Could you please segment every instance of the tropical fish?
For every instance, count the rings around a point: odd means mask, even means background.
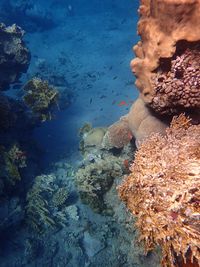
[[[124,101],[119,102],[118,105],[119,106],[125,106],[123,105],[127,106],[128,105],[126,101],[122,100]]]

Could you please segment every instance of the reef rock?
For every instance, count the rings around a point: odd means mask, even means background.
[[[175,114],[187,110],[195,112],[200,109],[200,72],[199,68],[200,58],[200,0],[142,0],[139,10],[140,18],[138,25],[138,32],[142,39],[134,47],[136,58],[131,63],[131,67],[137,78],[136,85],[140,91],[143,101],[160,114]]]
[[[20,77],[22,73],[26,72],[30,62],[30,55],[29,51],[26,47],[22,39],[24,32],[21,28],[14,24],[11,26],[7,27],[2,23],[0,23],[0,90],[6,90],[10,84],[17,82]]]
[[[146,251],[152,250],[155,246],[160,245],[162,250],[162,266],[166,267],[185,266],[200,266],[200,166],[200,125],[192,125],[185,116],[181,115],[177,118],[173,119],[170,127],[166,131],[166,136],[155,134],[142,143],[135,157],[135,160],[130,169],[132,173],[125,178],[119,189],[118,187],[120,197],[126,204],[129,209],[137,218],[136,226],[140,229],[140,240],[144,241]],[[176,264],[180,261],[183,264]]]

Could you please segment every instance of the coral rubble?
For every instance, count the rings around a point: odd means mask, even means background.
[[[131,174],[127,176],[119,188],[119,193],[120,197],[126,204],[129,209],[137,218],[136,224],[140,231],[140,240],[144,241],[146,251],[152,250],[158,243],[161,247],[163,256],[162,261],[162,266],[177,266],[177,260],[180,259],[185,262],[189,260],[195,264],[200,264],[200,164],[200,125],[191,125],[190,121],[185,116],[181,115],[177,118],[173,119],[170,128],[167,128],[166,133],[164,137],[159,134],[155,134],[147,140],[143,142],[139,149],[136,153],[135,160],[131,167]]]
[[[26,72],[30,62],[30,53],[22,39],[24,32],[21,28],[14,24],[11,26],[7,27],[2,23],[0,23],[0,37],[1,35],[0,42],[0,90],[6,90],[11,83],[17,82],[20,77],[22,73]]]
[[[136,85],[140,91],[143,99],[147,104],[157,112],[161,114],[174,114],[179,113],[186,109],[199,110],[200,106],[200,85],[199,81],[200,41],[200,19],[199,15],[200,9],[200,2],[197,0],[174,1],[170,0],[159,1],[161,0],[153,1],[142,1],[139,9],[140,15],[140,19],[138,25],[138,32],[142,39],[133,47],[137,58],[131,61],[131,67],[137,78]]]

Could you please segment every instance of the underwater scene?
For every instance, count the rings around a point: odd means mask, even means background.
[[[0,267],[200,267],[200,0],[95,0],[91,1],[77,0],[0,0]]]

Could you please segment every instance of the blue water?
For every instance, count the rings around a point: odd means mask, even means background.
[[[25,30],[24,40],[31,54],[30,68],[21,76],[19,85],[12,84],[5,94],[10,96],[15,100],[20,100],[23,94],[21,87],[29,80],[35,76],[49,81],[61,94],[59,107],[54,109],[53,119],[42,123],[38,122],[32,126],[21,118],[17,126],[4,133],[0,134],[1,145],[9,148],[14,140],[26,150],[28,163],[26,168],[21,169],[21,180],[8,190],[0,199],[0,266],[5,267],[39,266],[71,267],[94,266],[119,267],[124,266],[128,267],[159,266],[156,255],[152,254],[145,257],[142,249],[137,243],[132,219],[118,199],[116,192],[109,198],[113,198],[114,215],[99,213],[94,212],[89,206],[82,203],[74,183],[74,173],[83,160],[78,148],[80,139],[78,131],[86,122],[95,127],[107,127],[118,120],[122,116],[128,113],[132,102],[137,98],[138,93],[134,85],[134,77],[130,70],[130,61],[134,56],[131,48],[139,39],[136,28],[137,26],[139,1],[104,0],[82,1],[84,0],[66,1],[46,1],[0,0],[0,20],[8,26],[15,23]],[[40,183],[43,198],[52,218],[60,217],[58,212],[63,211],[65,207],[53,208],[52,196],[60,188],[67,188],[69,195],[65,203],[66,208],[63,223],[53,230],[49,227],[41,233],[28,229],[26,215],[27,211],[28,193],[36,182],[35,177],[39,175],[43,177]],[[119,106],[120,101],[126,101],[129,105]]]

